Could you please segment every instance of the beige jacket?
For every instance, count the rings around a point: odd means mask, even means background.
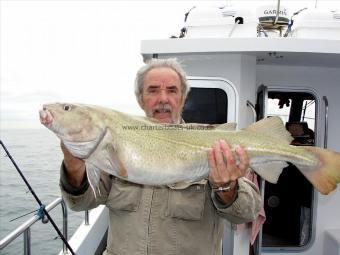
[[[70,209],[78,211],[94,208],[100,204],[105,204],[109,209],[109,227],[106,255],[210,255],[221,254],[221,241],[223,233],[222,217],[234,223],[242,223],[254,220],[259,212],[261,204],[261,200],[257,187],[244,178],[238,180],[238,195],[235,201],[229,206],[224,206],[219,203],[207,182],[193,185],[181,190],[177,190],[166,187],[156,187],[139,185],[120,180],[102,171],[100,185],[100,196],[95,197],[85,177],[81,188],[76,189],[68,183],[62,166],[60,184],[63,196]]]

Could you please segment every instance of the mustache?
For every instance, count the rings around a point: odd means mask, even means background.
[[[159,104],[153,109],[153,113],[158,112],[164,111],[168,111],[170,112],[172,111],[172,107],[168,104]]]

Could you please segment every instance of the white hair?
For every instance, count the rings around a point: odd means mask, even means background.
[[[169,58],[167,59],[151,59],[147,61],[145,65],[139,69],[136,75],[135,82],[135,94],[138,101],[139,102],[140,102],[143,89],[144,81],[146,74],[151,70],[157,68],[163,68],[163,67],[171,69],[177,73],[179,77],[181,82],[181,85],[182,99],[184,103],[190,89],[190,85],[189,87],[186,77],[186,74],[184,70],[176,58]]]

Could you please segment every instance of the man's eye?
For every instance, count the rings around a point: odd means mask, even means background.
[[[149,94],[153,94],[158,93],[158,90],[156,89],[149,89],[148,92]]]
[[[173,94],[176,93],[177,93],[177,89],[169,89],[168,92]]]

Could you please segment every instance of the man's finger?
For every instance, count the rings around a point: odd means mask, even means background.
[[[221,146],[219,142],[216,142],[213,147],[214,149],[214,153],[215,161],[217,169],[217,171],[218,175],[222,176],[224,171],[225,172],[227,170],[225,161],[221,150]]]
[[[216,167],[216,163],[213,149],[211,147],[208,151],[208,159],[209,171],[210,169],[209,174],[209,179],[214,180],[216,175],[217,170]]]
[[[235,169],[236,165],[236,161],[234,155],[231,150],[229,144],[227,143],[223,140],[220,141],[220,142],[223,154],[226,159],[227,163],[227,168],[230,169]]]
[[[242,172],[245,173],[245,172],[249,167],[249,160],[247,152],[239,145],[236,148],[236,152],[240,160],[239,167]]]

